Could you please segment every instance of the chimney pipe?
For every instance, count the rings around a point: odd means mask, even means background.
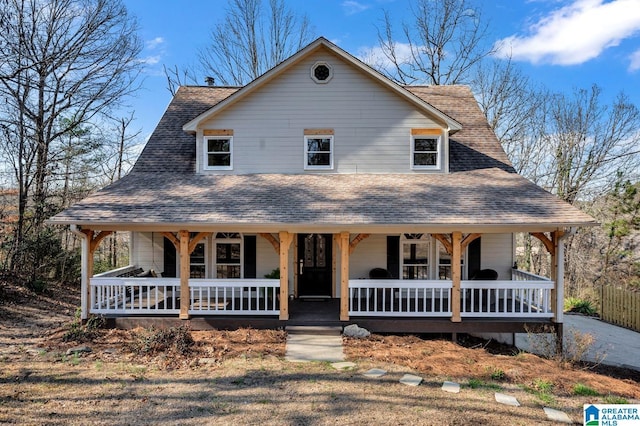
[[[210,76],[208,76],[204,78],[205,82],[208,86],[214,86],[215,84],[215,78]]]

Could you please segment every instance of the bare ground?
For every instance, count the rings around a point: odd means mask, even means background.
[[[373,336],[368,339],[344,339],[346,357],[358,365],[354,370],[336,371],[327,363],[290,363],[284,360],[285,332],[241,329],[236,331],[185,332],[195,340],[194,345],[174,346],[155,352],[144,352],[150,337],[158,335],[146,330],[101,330],[88,342],[64,342],[78,303],[78,290],[65,287],[53,287],[48,295],[36,296],[26,290],[5,286],[5,301],[0,303],[0,423],[37,425],[190,424],[332,425],[338,422],[345,425],[378,424],[382,425],[553,424],[546,419],[541,407],[548,406],[565,411],[574,422],[582,424],[582,404],[623,401],[636,402],[640,399],[640,373],[600,367],[601,374],[586,366],[577,366],[475,341],[465,346],[442,340],[426,340],[413,336]],[[513,407],[497,404],[493,397],[496,391],[515,396],[523,406]],[[406,373],[420,375],[425,381],[418,387],[403,386],[397,381]],[[455,380],[463,386],[460,394],[448,394],[439,389],[444,380]],[[371,368],[383,368],[389,373],[378,380],[365,378],[362,373]],[[67,349],[82,345],[90,346],[91,352],[78,355],[66,355]],[[584,386],[597,396],[576,396],[576,385]]]

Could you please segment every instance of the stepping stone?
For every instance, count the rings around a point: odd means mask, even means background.
[[[336,362],[331,364],[332,367],[337,370],[342,370],[353,369],[357,366],[355,363],[351,362]]]
[[[520,406],[520,404],[515,397],[496,392],[495,395],[495,400],[499,403],[506,405],[518,407]]]
[[[362,374],[366,377],[373,378],[378,378],[383,376],[388,372],[385,370],[381,369],[373,368]]]
[[[572,421],[567,414],[561,411],[546,407],[543,407],[544,411],[548,418],[553,421],[563,423],[572,424],[573,422]]]
[[[460,391],[460,385],[457,383],[453,382],[445,381],[442,386],[442,390],[451,393],[459,393]]]
[[[422,377],[417,376],[409,374],[405,374],[400,380],[400,383],[411,386],[417,386],[423,381]]]

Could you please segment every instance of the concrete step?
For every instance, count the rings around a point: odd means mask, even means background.
[[[336,336],[340,336],[342,332],[342,327],[338,326],[286,326],[285,331],[290,334],[303,335],[315,335]]]

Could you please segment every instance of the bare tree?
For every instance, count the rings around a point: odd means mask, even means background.
[[[575,90],[573,95],[556,94],[548,96],[543,105],[544,109],[533,137],[540,152],[546,156],[546,161],[534,165],[536,170],[524,170],[526,175],[567,202],[583,201],[613,190],[619,171],[625,171],[625,178],[638,179],[631,173],[637,173],[640,158],[638,144],[640,140],[640,110],[623,94],[618,95],[610,106],[603,105],[600,100],[601,89],[595,85],[590,89]]]
[[[229,8],[223,21],[215,26],[211,33],[211,43],[199,53],[201,67],[206,76],[213,77],[218,84],[243,86],[280,63],[310,42],[312,35],[308,17],[296,15],[282,0],[268,0],[268,10],[263,13],[263,0],[231,0]]]
[[[15,179],[19,192],[19,217],[14,240],[14,253],[20,253],[28,216],[29,225],[37,231],[49,214],[49,197],[53,182],[51,178],[55,163],[56,144],[65,144],[65,137],[97,116],[121,104],[124,98],[137,89],[136,80],[142,64],[137,58],[142,46],[136,34],[136,23],[119,0],[4,0],[0,5],[0,15],[3,19],[0,37],[1,55],[4,60],[0,65],[0,94],[6,101],[0,104],[0,125],[3,129],[3,150],[14,169]]]
[[[481,11],[467,0],[418,0],[416,5],[412,7],[413,21],[409,23],[405,22],[401,24],[401,37],[397,39],[390,14],[385,11],[384,18],[384,27],[378,30],[379,44],[385,60],[372,65],[390,78],[402,84],[427,84],[440,85],[465,83],[472,68],[493,52],[493,48],[485,47],[488,25],[482,21]]]

